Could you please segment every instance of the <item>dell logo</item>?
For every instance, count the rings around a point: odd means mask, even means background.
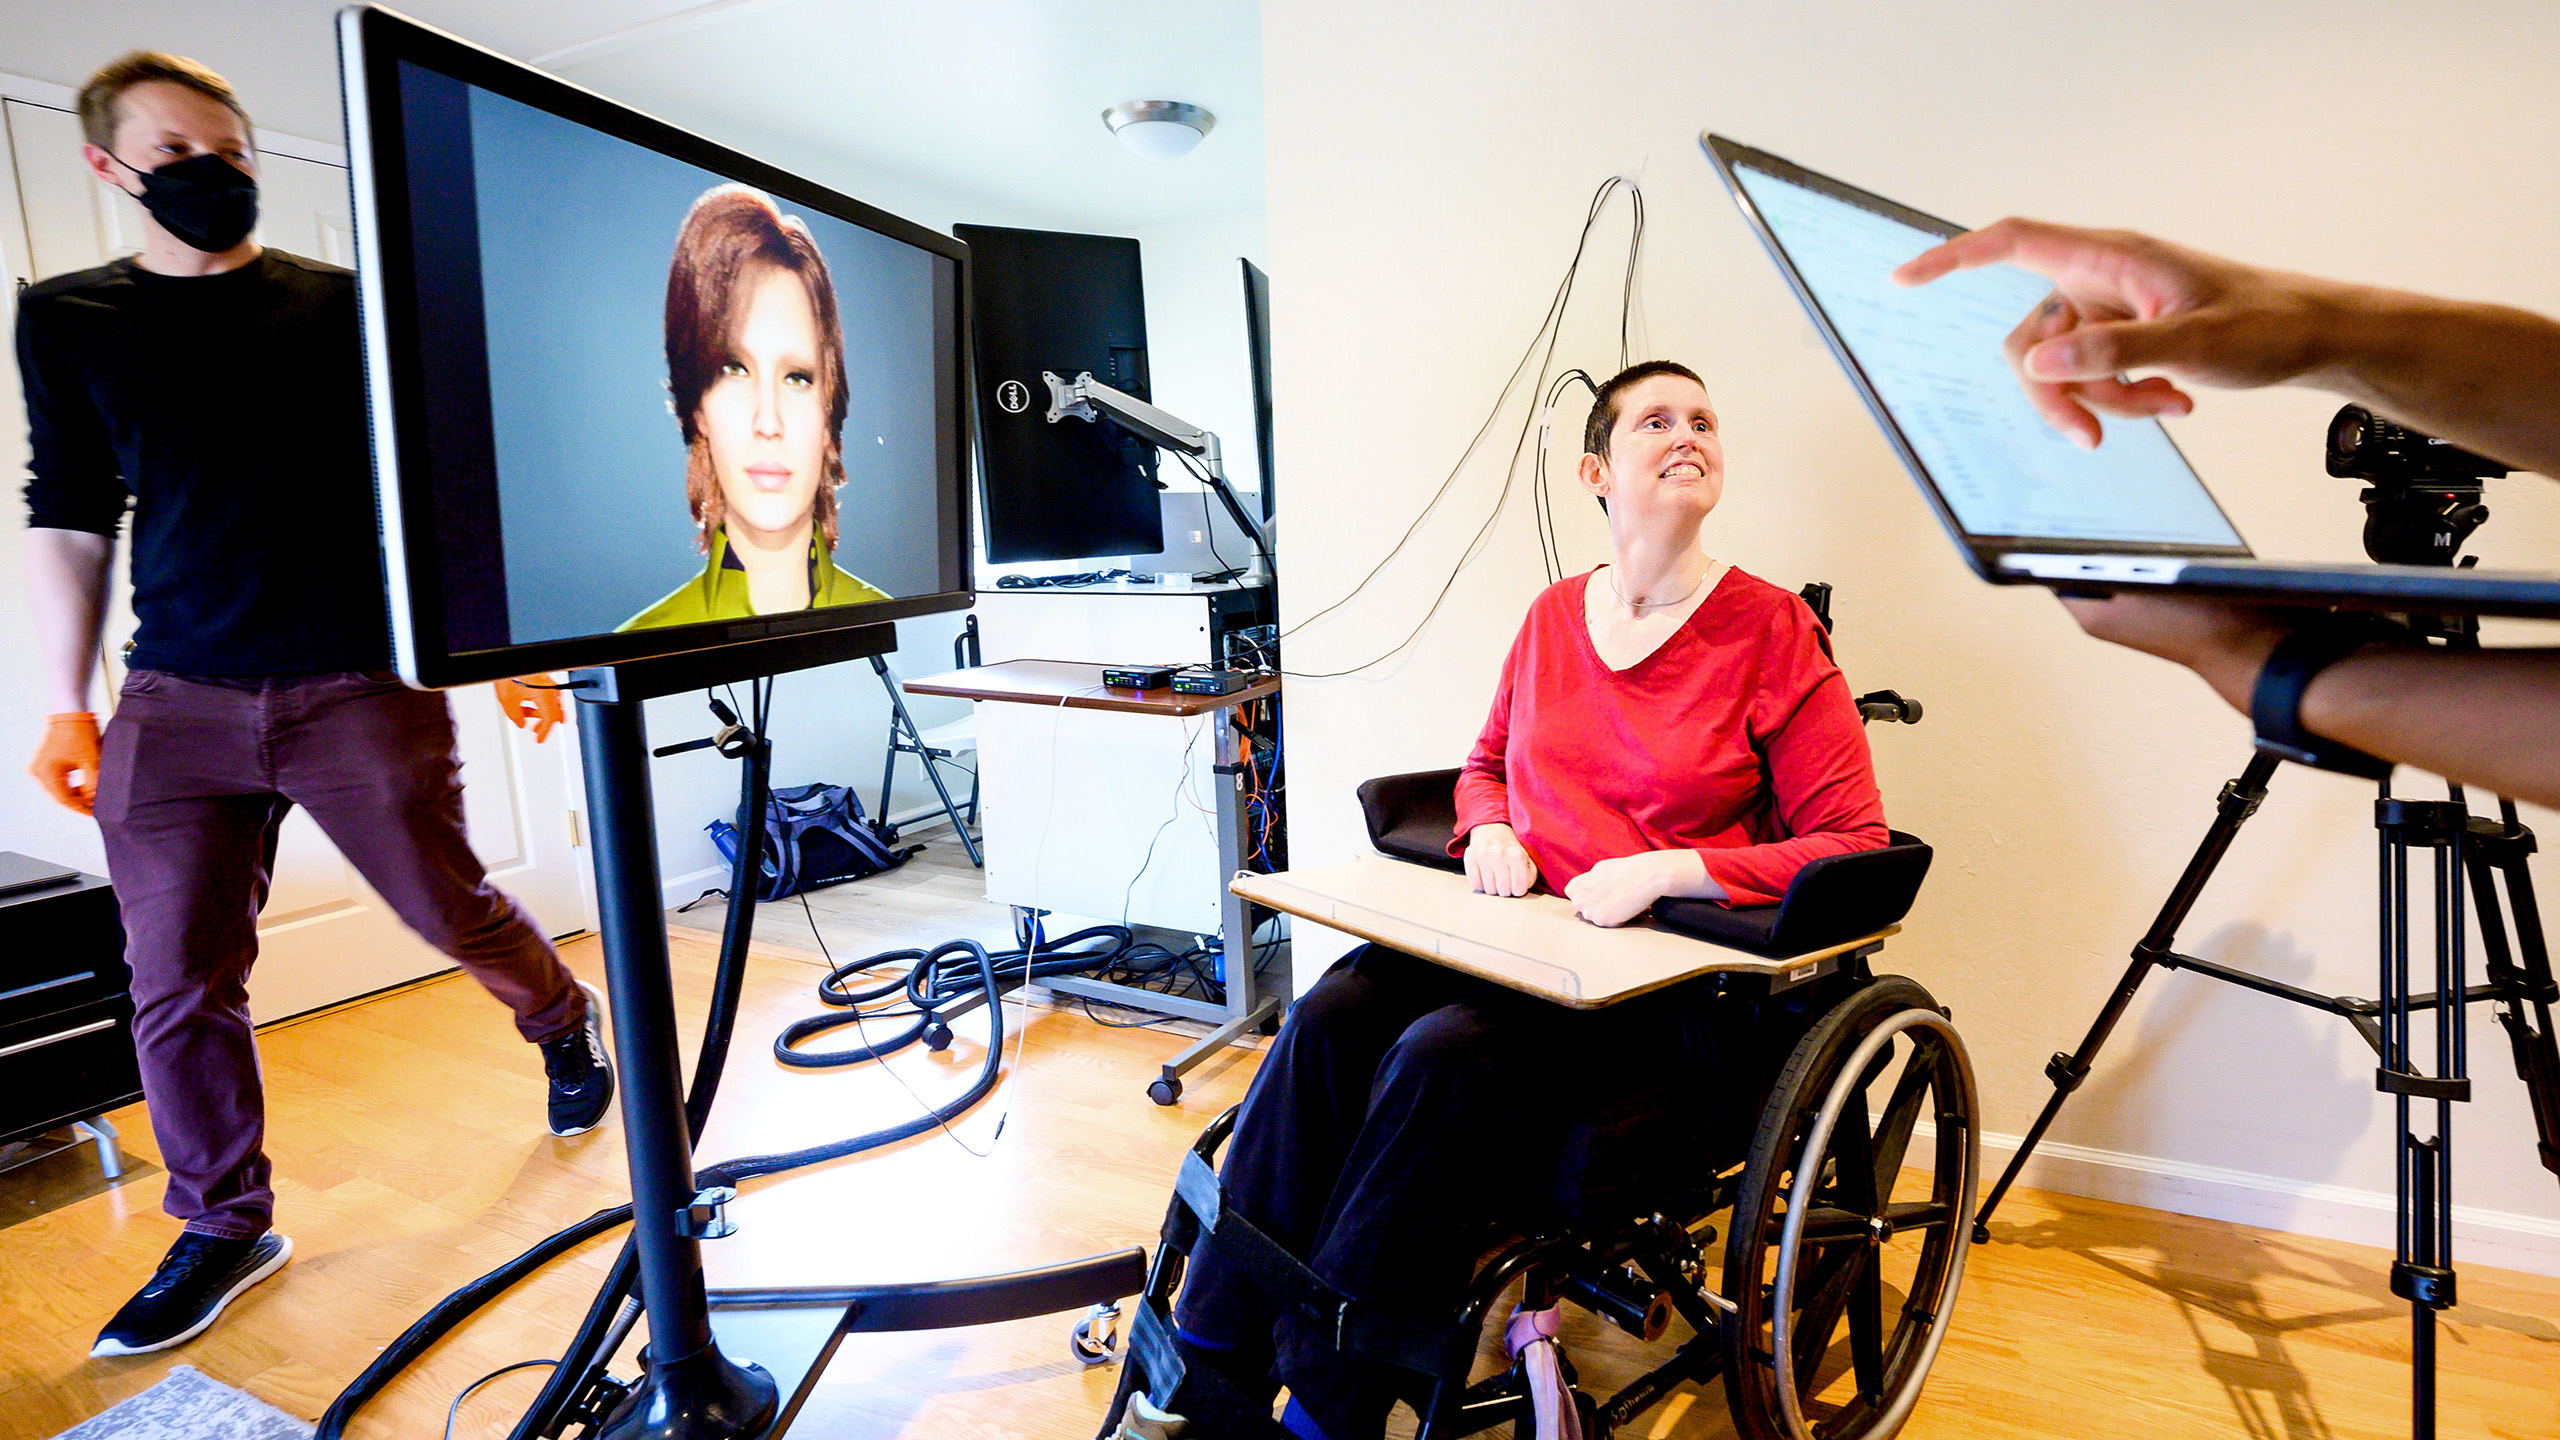
[[[1027,409],[1030,398],[1027,387],[1017,380],[1006,380],[1000,385],[997,392],[999,406],[1008,413],[1019,414]]]

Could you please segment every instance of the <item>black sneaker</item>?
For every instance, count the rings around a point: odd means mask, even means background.
[[[92,1357],[143,1354],[175,1347],[206,1330],[234,1298],[285,1266],[293,1249],[288,1238],[272,1230],[251,1240],[188,1232],[180,1236],[147,1284],[113,1316],[89,1352]]]
[[[588,997],[588,1009],[581,1026],[540,1046],[549,1083],[548,1109],[551,1134],[572,1137],[595,1129],[611,1104],[615,1086],[613,1068],[603,1039],[604,999],[592,985],[579,980],[578,984]]]

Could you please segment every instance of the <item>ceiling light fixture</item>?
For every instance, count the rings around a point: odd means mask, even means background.
[[[1105,124],[1131,152],[1152,160],[1175,160],[1191,152],[1215,125],[1215,115],[1202,107],[1178,101],[1128,101],[1112,106],[1101,113]]]

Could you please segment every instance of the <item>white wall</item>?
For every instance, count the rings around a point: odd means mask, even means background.
[[[2021,1133],[2046,1095],[2045,1056],[2076,1044],[2248,753],[2248,726],[2182,670],[2085,640],[2044,593],[1986,587],[1965,571],[1715,180],[1695,141],[1707,126],[1941,214],[1978,223],[2011,212],[2142,228],[2273,263],[2560,311],[2560,189],[2547,179],[2560,143],[2560,13],[2541,6],[2161,3],[2105,10],[1988,0],[1932,5],[1351,3],[1309,0],[1264,11],[1279,438],[1291,457],[1281,553],[1291,623],[1338,599],[1380,558],[1456,461],[1549,301],[1594,185],[1613,172],[1641,180],[1649,216],[1642,350],[1695,364],[1727,423],[1728,495],[1707,536],[1712,550],[1777,583],[1836,582],[1840,657],[1856,687],[1895,686],[1926,701],[1927,722],[1872,735],[1891,819],[1939,847],[1931,884],[1885,959],[1951,1002],[1981,1069],[1990,1131]],[[2044,1182],[2386,1243],[2391,1164],[2370,1055],[2343,1023],[2184,975],[2156,975],[2058,1128]],[[1541,576],[1524,495],[1513,493],[1489,542],[1413,652],[1348,679],[1290,681],[1293,857],[1306,864],[1361,850],[1352,787],[1366,775],[1456,762],[1481,721],[1502,652]],[[2371,791],[2341,778],[2288,770],[2184,929],[2184,947],[2328,993],[2373,993]],[[2356,487],[2320,473],[2327,398],[2305,392],[2211,396],[2175,434],[2262,554],[2357,558]],[[2477,1101],[2456,1111],[2466,1255],[2560,1272],[2560,1185],[2534,1163],[2529,1117],[2485,1008],[2473,1016]],[[1465,470],[1440,514],[1361,599],[1287,642],[1292,671],[1329,671],[1373,656],[1414,625],[1494,501],[1510,432]],[[2483,562],[2549,566],[2560,553],[2560,487],[2523,476],[2495,486]],[[1560,361],[1604,373],[1616,361],[1617,219],[1595,244]],[[1558,502],[1573,568],[1604,558],[1596,512]],[[1302,929],[1301,969],[1325,958]]]

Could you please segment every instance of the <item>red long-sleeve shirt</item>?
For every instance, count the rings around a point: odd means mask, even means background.
[[[1732,905],[1774,904],[1802,865],[1822,856],[1883,847],[1889,836],[1860,719],[1820,623],[1798,597],[1734,568],[1680,628],[1649,656],[1620,672],[1604,666],[1591,643],[1585,613],[1586,573],[1551,585],[1535,599],[1506,661],[1486,725],[1457,782],[1454,856],[1476,824],[1508,823],[1535,862],[1543,884],[1556,891],[1601,860],[1662,849],[1696,849]]]

